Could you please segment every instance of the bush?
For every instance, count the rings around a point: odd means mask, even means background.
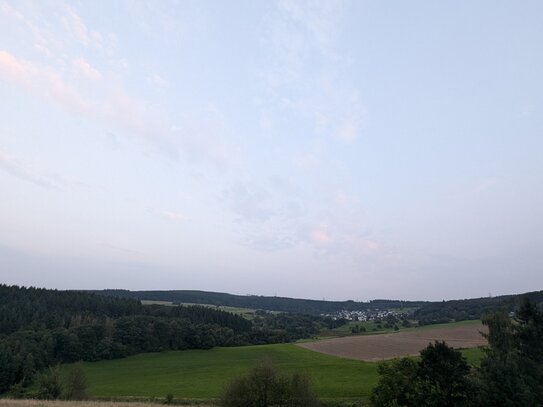
[[[78,361],[72,368],[68,376],[66,386],[66,391],[65,395],[67,399],[74,400],[83,400],[87,398],[87,390],[86,379],[82,363]]]
[[[288,407],[313,407],[319,405],[318,401],[311,389],[308,376],[301,374],[296,374],[289,376],[282,374],[268,362],[263,362],[256,366],[246,375],[235,379],[226,385],[220,400],[221,407],[271,407],[275,406]]]
[[[56,399],[60,398],[63,389],[60,377],[60,370],[59,366],[49,368],[46,372],[45,372],[40,375],[39,379],[37,397],[40,399]]]

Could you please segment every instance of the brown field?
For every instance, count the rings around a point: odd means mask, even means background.
[[[111,402],[89,401],[79,401],[39,400],[22,400],[0,399],[0,407],[157,407],[164,404],[159,402],[155,403],[125,402]],[[199,405],[196,407],[210,407],[212,406]],[[189,407],[191,406],[185,405],[185,407]]]
[[[436,340],[443,340],[450,346],[457,348],[469,348],[481,346],[487,343],[479,332],[487,330],[482,324],[472,324],[463,326],[428,329],[416,329],[409,331],[377,335],[370,335],[354,336],[330,339],[313,342],[300,343],[298,346],[318,352],[345,358],[369,361],[376,361],[411,355],[416,355],[430,343]]]

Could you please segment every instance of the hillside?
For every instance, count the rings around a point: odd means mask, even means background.
[[[510,312],[515,311],[519,305],[521,299],[525,297],[537,304],[543,304],[543,291],[534,291],[523,294],[481,298],[456,300],[428,303],[423,306],[414,312],[413,317],[419,321],[419,324],[429,324],[442,323],[452,321],[456,321],[480,319],[486,313],[500,309],[505,309]]]
[[[176,303],[206,304],[235,307],[259,309],[284,312],[311,314],[315,315],[333,313],[341,311],[361,311],[371,309],[385,309],[418,308],[429,302],[423,301],[407,301],[378,299],[367,302],[345,301],[331,301],[268,296],[244,295],[237,295],[225,293],[189,290],[151,291],[105,290],[94,290],[93,293],[109,296],[154,301],[170,301]]]
[[[225,293],[189,290],[149,291],[109,290],[94,290],[92,293],[113,297],[153,301],[166,301],[179,304],[186,303],[248,308],[275,311],[316,315],[337,313],[341,311],[351,311],[409,309],[414,310],[412,317],[422,324],[432,324],[456,321],[480,319],[485,313],[502,308],[512,311],[516,309],[522,297],[527,297],[532,301],[538,304],[543,303],[543,291],[537,291],[519,294],[435,302],[425,301],[409,301],[377,299],[368,302],[344,301],[332,301],[249,295],[244,296]]]

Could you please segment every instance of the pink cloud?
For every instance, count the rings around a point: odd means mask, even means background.
[[[332,239],[330,235],[328,233],[324,228],[316,228],[311,231],[310,236],[312,242],[318,245],[326,245],[330,243],[331,243]]]
[[[0,51],[0,74],[6,78],[10,81],[17,82],[24,85],[28,85],[28,79],[36,73],[34,69],[31,64],[25,62],[19,61],[12,55],[4,51]]]
[[[136,137],[145,142],[150,142],[156,151],[176,159],[181,148],[189,159],[200,158],[215,163],[219,168],[224,168],[227,161],[233,154],[227,147],[220,136],[222,129],[220,119],[215,126],[210,121],[208,116],[204,126],[185,126],[181,128],[169,126],[161,110],[152,108],[143,100],[130,96],[120,84],[104,90],[108,96],[101,98],[89,98],[83,95],[78,88],[68,82],[50,66],[44,66],[18,58],[6,51],[0,51],[0,79],[25,89],[40,98],[54,102],[70,113],[80,115],[92,120],[97,120],[114,126],[125,131],[127,136]],[[97,78],[102,75],[81,58],[73,62],[88,77]]]
[[[82,113],[89,110],[93,105],[85,100],[76,89],[64,82],[60,76],[50,69],[39,66],[23,60],[18,59],[9,53],[4,51],[0,51],[0,77],[9,82],[16,85],[22,86],[44,98],[51,99],[60,104],[68,110]]]

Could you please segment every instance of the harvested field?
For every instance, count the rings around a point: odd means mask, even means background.
[[[431,328],[420,328],[402,332],[377,335],[368,335],[344,337],[312,342],[301,343],[297,345],[317,352],[345,358],[369,361],[376,361],[411,355],[416,355],[431,342],[444,340],[450,346],[457,348],[471,348],[486,345],[486,341],[479,332],[487,330],[481,323],[471,323],[463,325]]]

